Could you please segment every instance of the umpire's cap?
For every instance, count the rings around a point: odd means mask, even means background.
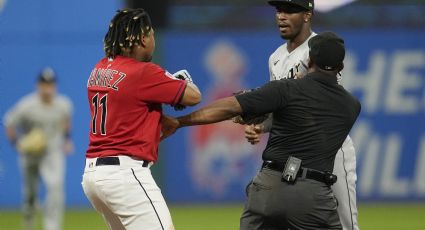
[[[332,32],[324,32],[317,35],[310,39],[308,43],[310,49],[309,53],[310,57],[315,64],[320,68],[327,71],[332,71],[337,70],[337,68],[341,66],[345,57],[345,53],[344,40],[334,33]]]
[[[40,73],[38,77],[38,82],[41,83],[56,83],[56,78],[55,73],[52,68],[48,67],[45,67]]]
[[[269,0],[268,3],[273,6],[277,7],[281,5],[293,5],[301,7],[308,11],[313,10],[314,8],[314,0]]]

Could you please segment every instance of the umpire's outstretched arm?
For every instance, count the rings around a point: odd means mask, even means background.
[[[171,135],[179,128],[187,126],[202,125],[220,122],[234,117],[240,115],[251,115],[256,116],[270,113],[279,108],[282,108],[286,103],[285,89],[286,81],[274,81],[266,84],[257,90],[240,95],[223,98],[216,101],[196,111],[184,116],[178,117],[177,119],[163,115],[162,122],[162,139],[163,139]]]
[[[231,96],[226,98],[220,99],[194,112],[176,119],[180,122],[178,128],[186,126],[201,125],[215,123],[222,121],[227,120],[238,115],[242,114],[242,109],[239,103],[235,97]]]
[[[273,112],[276,110],[285,106],[287,99],[287,81],[277,81],[275,82],[270,82],[256,90],[235,96],[220,99],[188,115],[177,118],[180,127],[188,126],[209,124],[224,121],[239,115],[247,115],[258,116]]]
[[[186,126],[198,125],[209,124],[218,122],[226,120],[241,114],[242,113],[242,109],[239,103],[236,98],[232,96],[215,101],[215,102],[187,115],[177,118],[177,119],[163,114],[161,120],[162,127],[161,128],[161,140],[166,138],[175,133],[177,129]]]

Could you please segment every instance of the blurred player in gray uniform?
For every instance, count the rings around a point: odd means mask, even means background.
[[[276,18],[281,37],[288,41],[282,45],[270,56],[269,61],[270,81],[283,79],[304,77],[307,73],[307,65],[309,61],[309,53],[308,40],[316,35],[311,29],[311,19],[313,15],[314,4],[314,0],[276,0],[267,2],[277,9]],[[356,161],[355,150],[351,139],[348,135],[345,141],[340,149],[337,153],[334,164],[334,169],[333,173],[338,177],[337,182],[331,187],[339,203],[338,212],[344,230],[355,230],[359,229],[357,221],[356,188],[356,182],[357,178],[356,171]],[[260,133],[265,133],[270,131],[271,123],[271,118],[261,125],[252,126],[247,126],[245,131],[248,141],[254,144],[259,143]]]
[[[46,67],[39,76],[37,86],[37,91],[24,97],[5,114],[4,121],[7,136],[12,144],[16,147],[19,153],[19,158],[20,166],[24,181],[23,186],[23,203],[24,225],[24,230],[30,230],[34,228],[33,224],[36,211],[37,195],[40,175],[46,187],[47,193],[44,206],[44,229],[49,230],[57,230],[61,229],[64,206],[64,188],[65,158],[66,154],[72,151],[72,143],[69,137],[72,105],[69,99],[65,96],[56,94],[56,81],[54,73],[52,69]]]

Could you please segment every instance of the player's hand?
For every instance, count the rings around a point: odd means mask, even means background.
[[[183,80],[189,83],[193,83],[193,80],[188,71],[184,69],[185,70],[180,70],[173,74],[172,74],[174,78],[178,79]]]
[[[295,74],[295,79],[300,79],[306,76],[306,75],[308,71],[308,66],[301,60],[299,64],[298,64],[296,68],[297,70],[297,72]]]
[[[179,127],[180,126],[179,122],[176,118],[169,116],[163,114],[161,118],[161,126],[162,124],[161,132],[161,141],[171,135],[174,134]]]
[[[250,143],[253,145],[254,145],[260,142],[262,131],[263,133],[263,125],[249,125],[245,127],[245,136],[249,143]]]

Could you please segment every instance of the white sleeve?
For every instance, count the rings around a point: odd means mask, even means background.
[[[263,126],[263,133],[270,132],[272,124],[272,116],[270,113],[269,116],[262,124]],[[271,55],[270,55],[268,63],[270,79],[270,81],[273,81],[274,79],[272,72],[272,58],[273,54]]]
[[[73,113],[73,106],[72,101],[68,98],[66,98],[67,108],[67,112],[68,116],[69,116],[71,117]]]
[[[62,106],[63,113],[66,118],[70,118],[72,116],[73,110],[73,105],[71,101],[68,97],[64,96],[61,96],[61,108]]]
[[[27,104],[25,99],[26,98],[22,99],[16,104],[8,111],[6,113],[3,118],[3,122],[6,127],[11,127],[9,126],[15,127],[20,125],[21,124],[22,124],[24,118],[26,107],[27,109]]]
[[[272,72],[272,61],[273,63],[272,59],[273,55],[274,54],[270,55],[268,62],[269,75],[269,79],[270,81],[274,80],[274,78]]]

